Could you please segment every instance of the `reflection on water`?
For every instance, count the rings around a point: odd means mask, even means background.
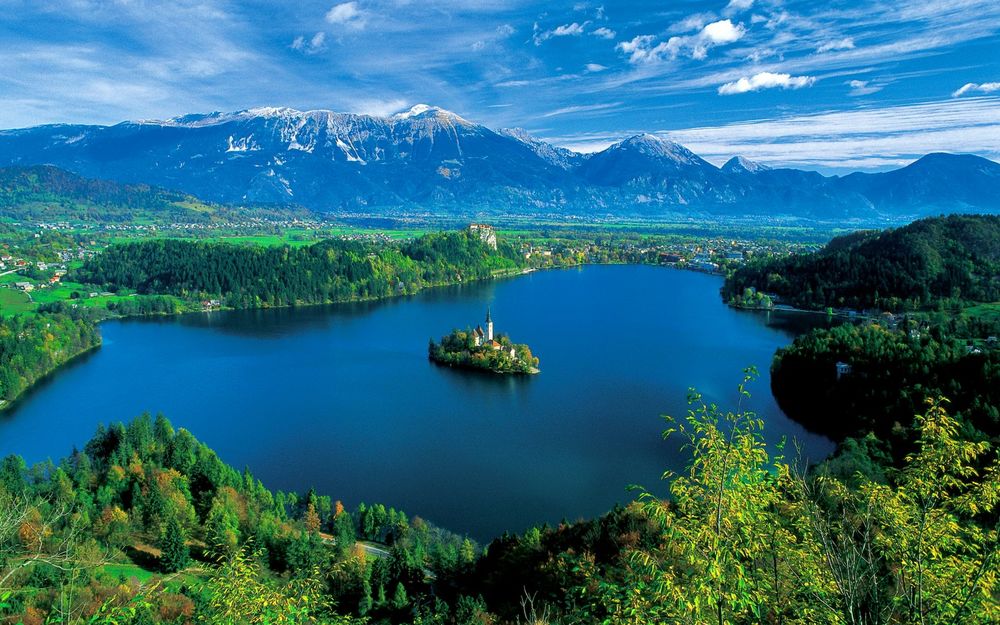
[[[821,458],[833,447],[829,441],[808,433],[781,414],[770,395],[767,373],[773,351],[810,326],[829,323],[823,315],[739,312],[721,305],[718,277],[645,266],[593,266],[588,268],[540,272],[517,278],[447,287],[386,301],[288,309],[205,313],[103,324],[105,347],[60,372],[24,399],[0,424],[0,454],[18,452],[31,462],[63,456],[87,440],[99,422],[127,419],[144,411],[161,412],[215,448],[227,463],[248,467],[270,487],[302,491],[312,487],[348,503],[380,501],[482,539],[536,523],[596,515],[629,498],[626,486],[635,482],[661,490],[660,473],[682,466],[676,442],[661,440],[662,414],[684,415],[689,386],[723,405],[735,405],[742,368],[756,364],[762,375],[749,406],[766,420],[766,435],[773,443],[785,436],[798,438],[809,458]],[[504,377],[437,366],[426,359],[427,339],[481,322],[489,304],[498,330],[529,344],[541,360],[538,376]]]

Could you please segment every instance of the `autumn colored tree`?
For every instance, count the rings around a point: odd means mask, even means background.
[[[319,532],[321,525],[321,520],[314,504],[310,502],[307,507],[304,517],[304,522],[306,530],[311,533]]]

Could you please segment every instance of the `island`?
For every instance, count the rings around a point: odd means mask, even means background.
[[[443,365],[484,370],[500,374],[538,374],[539,359],[534,356],[527,345],[513,343],[507,335],[499,334],[495,335],[491,313],[488,308],[485,320],[485,328],[478,324],[475,329],[455,330],[443,337],[439,343],[431,339],[429,343],[429,359]]]

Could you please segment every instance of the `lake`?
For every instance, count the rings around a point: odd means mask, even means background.
[[[29,462],[61,458],[90,439],[98,423],[126,420],[145,411],[165,414],[175,426],[187,428],[238,469],[246,466],[270,488],[303,492],[312,487],[352,507],[360,501],[384,503],[481,540],[538,523],[598,515],[631,498],[626,486],[638,483],[663,493],[662,471],[683,467],[677,441],[662,441],[663,414],[685,415],[687,389],[694,387],[723,406],[735,406],[743,368],[755,364],[762,374],[747,405],[764,419],[768,442],[797,438],[806,456],[821,460],[834,447],[828,439],[808,433],[779,410],[771,396],[767,371],[774,351],[810,325],[825,323],[824,316],[736,311],[723,305],[719,297],[720,277],[659,267],[618,265],[544,271],[515,278],[429,290],[415,296],[374,303],[254,311],[220,312],[103,323],[104,346],[56,373],[0,419],[0,455],[19,452]],[[513,378],[441,367],[427,361],[427,339],[482,322],[489,304],[497,331],[529,344],[540,360],[540,375]]]

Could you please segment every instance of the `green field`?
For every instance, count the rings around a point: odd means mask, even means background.
[[[115,578],[129,580],[134,579],[141,583],[145,583],[155,576],[160,576],[164,574],[148,570],[136,564],[130,563],[109,563],[102,567],[104,573]],[[173,588],[200,580],[203,574],[200,570],[192,570],[169,576],[168,588]]]
[[[964,313],[970,317],[980,319],[985,322],[992,323],[1000,323],[1000,302],[994,302],[996,303],[981,304],[964,309]]]
[[[29,297],[27,293],[10,288],[0,288],[0,315],[5,317],[23,313],[30,312],[34,309],[34,305]]]

